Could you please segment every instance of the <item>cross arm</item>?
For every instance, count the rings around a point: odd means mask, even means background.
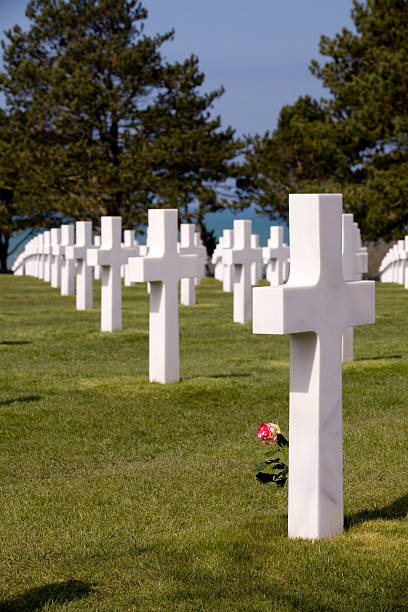
[[[101,248],[88,248],[87,251],[86,261],[88,266],[110,266],[112,262],[112,258],[111,251],[107,251]]]
[[[86,255],[87,247],[83,246],[71,245],[66,247],[65,253],[65,257],[68,259],[74,259],[72,260],[81,259],[86,259]]]
[[[287,334],[307,332],[318,332],[323,329],[342,332],[348,327],[375,323],[375,283],[371,281],[360,281],[358,282],[342,282],[335,286],[329,292],[323,284],[304,286],[292,286],[288,284],[276,287],[258,287],[253,289],[253,334]]]
[[[57,256],[61,256],[65,255],[66,246],[64,245],[56,245],[52,246],[52,255]]]
[[[129,280],[132,282],[151,282],[164,280],[163,275],[163,257],[144,257],[140,256],[138,257],[132,257],[128,260],[129,270]]]

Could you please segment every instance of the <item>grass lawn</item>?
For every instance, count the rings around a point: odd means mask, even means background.
[[[289,347],[288,337],[251,335],[251,325],[232,324],[232,295],[223,293],[219,282],[205,278],[197,292],[198,306],[180,308],[182,382],[162,385],[148,383],[148,299],[144,285],[124,289],[123,332],[99,333],[99,284],[95,286],[95,310],[77,313],[74,297],[64,297],[38,279],[0,276],[0,488],[0,610],[257,611],[290,610],[359,611],[408,610],[408,479],[407,475],[408,391],[408,292],[397,285],[377,285],[377,324],[355,329],[355,361],[343,367],[345,533],[340,537],[316,543],[287,539],[287,490],[257,483],[252,468],[265,450],[254,435],[261,422],[278,421],[285,433],[288,425]]]

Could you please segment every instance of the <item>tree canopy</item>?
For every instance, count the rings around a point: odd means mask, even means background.
[[[147,11],[138,0],[30,0],[26,12],[32,26],[24,33],[18,25],[6,33],[7,41],[2,43],[5,69],[0,76],[0,88],[5,95],[8,113],[16,124],[23,148],[26,172],[15,175],[14,200],[37,211],[57,211],[64,217],[99,220],[100,215],[121,215],[126,227],[146,223],[148,207],[178,207],[185,219],[202,221],[204,213],[228,205],[228,199],[218,196],[218,186],[235,173],[235,160],[240,148],[231,128],[222,129],[220,118],[212,115],[213,103],[224,93],[222,88],[209,93],[202,92],[204,78],[195,56],[170,64],[164,60],[161,50],[163,44],[172,41],[173,31],[150,37],[143,32]]]
[[[247,180],[261,208],[276,214],[286,214],[287,193],[293,190],[304,192],[314,190],[343,192],[345,209],[354,214],[362,229],[365,239],[374,240],[381,237],[388,240],[400,236],[408,224],[408,105],[408,6],[407,0],[367,0],[361,3],[355,0],[352,12],[356,32],[344,29],[332,39],[322,35],[320,43],[320,54],[329,59],[321,64],[312,60],[311,71],[329,91],[328,97],[317,102],[305,97],[282,109],[277,127],[272,134],[248,138],[247,169]]]

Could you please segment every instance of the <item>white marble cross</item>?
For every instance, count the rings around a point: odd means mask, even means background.
[[[405,282],[404,276],[405,274],[405,260],[406,256],[405,249],[405,240],[398,240],[397,245],[398,249],[397,250],[398,254],[397,271],[397,283],[404,286]]]
[[[11,268],[15,276],[24,276],[26,273],[26,262],[25,251],[22,251],[16,259]]]
[[[37,245],[37,241],[35,236],[26,244],[26,250],[27,254],[26,261],[27,259],[26,270],[26,274],[30,276],[36,277],[38,274],[38,270],[37,251],[38,253]]]
[[[94,279],[96,280],[100,280],[101,278],[101,266],[96,264],[93,268]],[[99,235],[95,235],[93,240],[94,242],[93,243],[95,248],[100,248],[101,244],[101,236]]]
[[[137,282],[150,282],[149,337],[149,378],[151,382],[166,383],[179,380],[179,336],[178,313],[178,281],[183,278],[198,276],[198,255],[181,255],[177,253],[177,229],[178,211],[174,209],[155,209],[148,212],[149,227],[149,251],[147,256],[132,258],[129,262],[131,280]]]
[[[214,265],[214,278],[219,281],[223,281],[224,268],[223,261],[223,255],[224,235],[220,237],[212,255],[212,259],[211,260]]]
[[[290,249],[288,245],[283,242],[283,234],[284,228],[281,226],[270,226],[270,237],[268,240],[267,246],[262,248],[263,257],[263,261],[266,266],[266,278],[270,283],[271,286],[281,285],[286,280],[285,275],[285,266],[290,254]]]
[[[61,241],[59,247],[55,251],[60,255],[61,261],[61,295],[66,296],[74,294],[74,284],[75,266],[74,261],[66,258],[66,250],[68,246],[72,246],[74,243],[74,226],[72,225],[65,224],[61,226]]]
[[[59,288],[61,284],[61,257],[59,253],[59,249],[61,240],[61,228],[52,228],[51,233],[51,287],[55,288]]]
[[[256,261],[251,264],[251,285],[257,285],[262,277],[262,269],[263,265],[262,261]],[[255,249],[260,247],[259,240],[259,235],[255,234],[251,234],[251,248]]]
[[[75,245],[66,247],[65,255],[68,261],[72,262],[74,270],[76,266],[76,306],[77,310],[88,310],[93,308],[93,288],[92,267],[88,266],[86,261],[87,257],[87,250],[92,248],[92,221],[78,221],[76,224],[76,241]]]
[[[194,281],[197,286],[206,275],[206,269],[207,251],[205,246],[203,245],[201,237],[199,232],[194,232],[194,242],[195,252],[198,256],[198,273],[197,277],[195,277]]]
[[[180,224],[180,242],[178,245],[178,251],[179,255],[187,255],[196,254],[197,256],[202,253],[195,245],[195,224]],[[180,287],[180,304],[188,306],[196,304],[196,300],[195,279],[192,277],[188,277],[184,278],[181,278]]]
[[[38,278],[43,280],[44,276],[44,234],[42,233],[37,235],[37,244],[38,250],[37,248],[38,258],[38,266],[37,270]]]
[[[290,377],[289,452],[289,536],[295,538],[320,539],[340,534],[343,529],[342,438],[342,367],[341,344],[343,333],[347,327],[372,323],[375,319],[375,286],[373,281],[345,282],[342,273],[342,195],[327,195],[307,194],[290,196],[289,209],[291,248],[291,269],[288,283],[277,287],[254,288],[253,332],[264,334],[289,334],[291,351]]]
[[[352,214],[342,214],[342,270],[344,281],[353,281],[355,278],[357,264],[355,234],[355,227]],[[343,362],[351,362],[354,358],[354,328],[351,326],[344,330],[342,342],[342,358]]]
[[[408,290],[408,235],[406,235],[404,239],[405,258],[404,265],[404,288]]]
[[[140,256],[140,247],[138,242],[135,238],[135,234],[134,230],[124,230],[123,235],[123,248],[133,248],[136,250],[132,256]],[[136,284],[130,280],[129,275],[129,266],[128,262],[122,265],[123,270],[124,286],[131,286]]]
[[[233,290],[234,270],[234,266],[230,264],[224,264],[222,254],[221,252],[221,257],[223,268],[223,292],[232,292]],[[234,245],[234,234],[233,230],[228,229],[223,231],[223,248],[232,249]]]
[[[87,265],[92,266],[101,265],[101,331],[106,332],[110,332],[122,329],[122,287],[120,270],[122,264],[127,263],[128,258],[138,254],[138,248],[133,247],[129,248],[122,248],[121,243],[121,233],[122,219],[118,216],[105,216],[101,218],[101,248],[88,248],[87,255]]]
[[[52,231],[48,230],[44,232],[44,239],[43,248],[44,252],[43,263],[43,278],[45,282],[51,282],[51,265],[52,257],[51,236],[51,232]]]
[[[243,323],[247,323],[251,321],[252,315],[251,277],[251,265],[255,262],[262,262],[262,251],[260,247],[254,249],[251,245],[251,234],[252,222],[249,220],[234,220],[234,244],[233,248],[227,249],[223,249],[223,257],[224,265],[234,265],[234,271],[233,318],[234,322]]]

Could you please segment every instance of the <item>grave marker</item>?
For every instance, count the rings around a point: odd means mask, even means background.
[[[138,249],[134,247],[130,248],[122,248],[121,243],[121,231],[122,219],[118,216],[105,216],[101,218],[101,248],[88,248],[87,255],[87,265],[92,266],[101,265],[101,331],[106,332],[110,332],[122,329],[122,287],[120,270],[122,264],[127,263],[129,257],[136,255],[138,253]]]
[[[150,282],[149,337],[149,378],[151,382],[165,383],[179,380],[179,336],[178,313],[178,281],[183,278],[198,276],[198,255],[181,255],[177,253],[177,229],[178,211],[174,209],[155,209],[148,212],[149,225],[149,251],[147,256],[132,258],[129,262],[131,280],[137,282]]]
[[[251,285],[257,285],[262,277],[262,272],[263,264],[262,259],[260,261],[256,261],[251,264]],[[251,234],[251,247],[254,249],[260,248],[259,239],[259,235],[255,234]]]
[[[255,262],[262,262],[262,251],[260,247],[254,249],[251,245],[251,234],[252,222],[249,220],[234,220],[234,245],[232,248],[223,250],[223,259],[225,265],[234,265],[234,285],[233,308],[233,318],[234,322],[243,323],[247,323],[251,321],[252,315],[251,275],[251,265]]]
[[[234,265],[224,263],[224,260],[222,256],[223,272],[223,292],[233,292],[234,269]],[[234,245],[234,235],[233,230],[227,230],[229,229],[223,231],[223,248],[232,249]]]
[[[267,246],[262,248],[263,260],[264,264],[266,264],[266,278],[269,282],[271,286],[281,285],[286,279],[286,263],[290,254],[290,249],[288,245],[283,242],[283,234],[284,228],[281,226],[270,226],[270,238],[268,239]]]
[[[135,252],[133,256],[140,256],[140,247],[137,240],[135,240],[135,234],[134,230],[124,230],[123,243],[123,248],[134,248]],[[123,265],[123,270],[124,286],[132,286],[136,284],[130,280],[129,275],[129,266],[128,262]]]
[[[195,245],[195,224],[180,224],[180,242],[178,245],[178,253],[181,255],[189,255],[194,254],[198,255],[199,252]],[[187,306],[196,305],[195,279],[192,277],[187,277],[185,278],[181,278],[180,285],[180,303]]]
[[[356,248],[355,239],[355,228],[352,214],[342,214],[342,270],[344,281],[353,281],[355,278],[356,268],[357,262],[355,248]],[[347,327],[344,332],[342,342],[342,358],[343,362],[351,362],[354,358],[354,331],[353,327]]]
[[[93,271],[94,279],[96,280],[100,280],[101,278],[101,266],[97,265],[96,265],[94,266],[93,267]],[[101,244],[101,236],[99,235],[95,235],[93,241],[94,247],[96,248],[100,248]]]
[[[74,286],[75,266],[74,261],[66,258],[66,250],[68,246],[72,246],[74,243],[74,226],[72,225],[65,224],[61,226],[61,241],[60,246],[56,250],[61,259],[61,295],[73,295],[74,291]]]
[[[87,250],[92,247],[92,221],[78,221],[76,224],[76,241],[75,245],[70,245],[66,247],[66,257],[76,268],[76,306],[77,310],[89,310],[93,308],[93,290],[92,267],[87,265]]]
[[[342,450],[342,376],[341,343],[344,330],[350,326],[374,323],[375,314],[375,287],[372,281],[345,282],[342,273],[342,227],[341,223],[342,195],[307,195],[290,195],[289,207],[291,246],[291,269],[288,283],[277,287],[254,288],[254,333],[271,334],[289,334],[291,350],[290,376],[289,455],[289,537],[296,538],[320,539],[340,534],[343,529]]]
[[[48,230],[44,232],[44,247],[43,245],[44,251],[43,266],[43,278],[45,282],[51,282],[51,262],[52,258],[51,237],[51,232],[52,231]]]
[[[51,231],[51,287],[55,288],[59,288],[61,284],[61,258],[59,254],[59,250],[61,239],[61,228],[52,228]]]

